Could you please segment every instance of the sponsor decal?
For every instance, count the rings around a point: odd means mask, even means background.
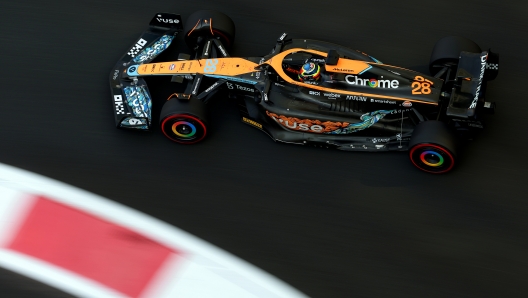
[[[166,19],[162,18],[162,15],[157,15],[157,16],[156,20],[161,23],[172,24],[178,24],[180,21],[177,19]]]
[[[223,47],[220,45],[218,45],[218,49],[220,50],[223,55],[223,56],[227,56],[227,54]]]
[[[119,72],[119,70],[114,70],[113,79],[114,80],[116,80],[118,76]]]
[[[352,73],[355,71],[351,69],[347,69],[334,67],[334,68],[330,70],[332,71],[341,72]]]
[[[117,115],[122,114],[124,115],[124,109],[122,97],[121,95],[114,95],[114,101],[116,112]]]
[[[180,66],[179,70],[182,71],[183,71],[184,68],[186,63],[182,63]]]
[[[246,87],[236,84],[234,84],[238,90],[240,90],[248,92],[255,92],[255,90],[251,88]]]
[[[499,65],[497,64],[490,63],[486,63],[486,69],[494,70],[498,70]]]
[[[407,108],[409,109],[402,109],[392,110],[390,114],[397,114],[411,111],[413,109]]]
[[[206,45],[205,48],[204,56],[208,56],[209,54],[210,47],[211,41],[209,40]]]
[[[132,57],[135,57],[147,43],[147,42],[145,39],[141,38],[141,39],[137,41],[135,45],[131,48],[127,54]]]
[[[361,96],[347,95],[346,98],[346,100],[350,100],[361,101],[365,102],[367,101],[367,97]]]
[[[260,129],[262,129],[262,125],[259,123],[253,120],[249,119],[245,117],[243,117],[242,120],[247,123]]]
[[[479,76],[479,81],[478,85],[476,89],[474,98],[469,108],[476,108],[476,107],[478,100],[478,96],[479,96],[483,78],[486,66],[487,57],[489,57],[486,54],[485,56],[481,56],[481,72]]]
[[[173,65],[172,63],[169,68],[169,70],[173,70],[175,67],[174,63]]]
[[[370,127],[376,123],[386,115],[391,113],[394,110],[380,110],[363,114],[360,118],[361,122],[354,123],[342,122],[324,121],[308,119],[302,119],[280,115],[266,111],[266,114],[283,127],[293,130],[315,133],[332,134],[347,134],[352,133],[366,129]]]
[[[156,64],[152,64],[151,72],[154,72],[155,70]]]
[[[396,101],[381,99],[377,99],[371,98],[370,102],[375,103],[392,104],[396,104]]]
[[[390,138],[375,138],[371,139],[372,143],[376,144],[377,143],[385,143],[390,141]]]
[[[217,86],[218,86],[218,84],[220,83],[216,82],[204,91],[207,93],[209,92]]]
[[[314,91],[309,91],[309,94],[312,95],[320,96],[320,92]]]
[[[227,88],[232,90],[234,89],[243,90],[241,91],[251,92],[255,92],[255,90],[251,88],[245,87],[237,84],[233,84],[229,82],[226,82]],[[235,87],[236,85],[236,88]]]
[[[146,72],[147,68],[147,67],[146,63],[145,65],[141,66],[142,70],[142,72]]]
[[[192,94],[196,95],[198,87],[200,84],[200,82],[201,78],[199,77],[196,78],[196,83],[194,88],[192,92]]]
[[[324,93],[322,94],[326,97],[335,98],[340,98],[341,96],[340,94],[330,93]]]
[[[377,149],[381,149],[385,147],[385,145],[375,145],[376,150]]]
[[[405,107],[412,107],[412,102],[408,101],[406,101],[402,103],[402,106]]]
[[[130,76],[138,76],[139,74],[137,73],[138,67],[138,65],[133,65],[129,67],[128,67],[126,71],[127,75]]]
[[[203,70],[206,73],[214,73],[216,70],[216,66],[218,63],[218,59],[207,59],[205,65],[205,66]]]
[[[287,33],[284,33],[280,36],[279,41],[282,41],[287,35]]]
[[[375,78],[367,79],[359,78],[358,76],[354,75],[348,75],[344,77],[346,78],[345,79],[348,84],[364,86],[369,86],[372,88],[399,88],[399,82],[398,80],[394,80],[374,79]]]

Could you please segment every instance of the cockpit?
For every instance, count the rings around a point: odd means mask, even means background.
[[[330,75],[325,70],[325,56],[303,52],[294,52],[286,55],[282,61],[282,68],[285,74],[290,78],[296,81],[313,85],[320,85],[326,82],[330,79]]]

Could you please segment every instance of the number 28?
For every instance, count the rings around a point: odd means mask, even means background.
[[[416,80],[411,84],[412,90],[412,94],[430,94],[431,92],[431,87],[433,84],[433,82],[427,79],[425,79],[421,76],[417,76],[413,79]]]

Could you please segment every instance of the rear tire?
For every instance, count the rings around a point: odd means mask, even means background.
[[[194,144],[204,139],[207,133],[207,129],[205,105],[201,100],[196,99],[192,99],[188,101],[174,98],[165,103],[160,114],[160,123],[162,131],[166,137],[175,142],[183,144]]]
[[[204,38],[217,37],[228,50],[233,44],[235,36],[235,27],[234,23],[230,17],[220,12],[212,10],[201,10],[190,15],[186,22],[184,27],[185,37],[185,41],[190,49],[194,51],[197,46],[201,46],[204,41]]]
[[[460,55],[461,51],[476,53],[482,53],[481,48],[473,41],[469,39],[463,37],[455,36],[449,36],[441,39],[436,43],[433,49],[431,54],[429,66],[431,75],[435,75],[442,67],[450,65],[457,65]]]
[[[409,145],[409,156],[413,164],[418,168],[426,172],[437,174],[447,173],[452,170],[455,165],[456,159],[456,139],[454,135],[449,129],[446,124],[440,121],[431,120],[419,123],[414,130]]]

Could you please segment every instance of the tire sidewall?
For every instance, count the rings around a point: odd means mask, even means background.
[[[444,122],[433,120],[429,120],[419,123],[414,130],[409,145],[409,157],[412,163],[418,168],[426,172],[438,174],[446,173],[452,170],[456,163],[457,141],[455,135]],[[428,158],[432,158],[436,161],[428,161]]]

